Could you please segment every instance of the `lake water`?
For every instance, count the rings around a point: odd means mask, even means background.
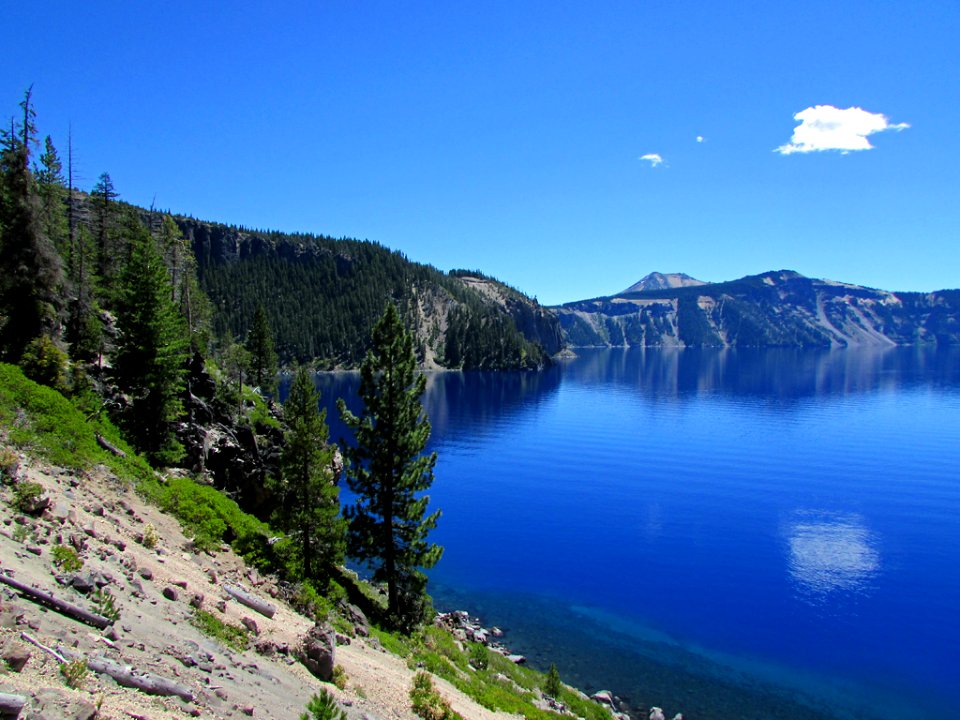
[[[960,717],[960,352],[953,350],[580,350],[578,358],[541,373],[431,373],[424,403],[433,424],[431,448],[439,453],[431,505],[444,513],[434,537],[447,550],[431,576],[431,591],[441,609],[463,608],[506,629],[509,646],[543,669],[555,661],[563,678],[588,690],[611,689],[639,711],[656,704],[687,719],[898,718]],[[319,375],[325,405],[344,395],[355,408],[356,374]],[[331,438],[346,434],[330,410]]]

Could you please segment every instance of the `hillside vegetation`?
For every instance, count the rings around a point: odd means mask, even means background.
[[[371,328],[389,300],[397,304],[409,328],[415,333],[417,355],[424,366],[469,369],[531,369],[544,366],[563,346],[557,318],[528,297],[480,273],[440,272],[435,267],[410,261],[403,254],[373,242],[316,235],[259,231],[177,216],[175,220],[196,256],[199,283],[211,300],[215,334],[246,337],[258,304],[262,304],[276,336],[277,350],[282,361],[317,361],[321,367],[356,367],[365,352]]]

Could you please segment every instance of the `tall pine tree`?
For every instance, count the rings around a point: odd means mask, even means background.
[[[423,455],[430,432],[430,425],[420,402],[425,386],[425,377],[417,371],[412,335],[404,328],[397,307],[390,303],[373,329],[371,346],[361,366],[360,396],[365,407],[359,418],[348,410],[342,399],[337,402],[344,423],[354,432],[356,446],[345,451],[349,460],[348,483],[357,500],[346,512],[349,522],[349,551],[352,556],[374,564],[374,579],[386,582],[388,590],[388,618],[396,627],[408,631],[424,620],[426,578],[419,569],[433,567],[442,555],[442,547],[428,542],[427,535],[436,526],[441,511],[426,515],[429,497],[423,494],[432,484],[436,454]]]
[[[166,267],[153,239],[142,226],[138,230],[131,227],[131,255],[121,275],[117,320],[119,334],[114,366],[118,386],[131,397],[131,406],[123,419],[138,447],[155,462],[168,463],[178,460],[183,451],[173,435],[171,424],[183,410],[178,395],[184,389],[187,335],[182,318],[171,299],[170,279]]]
[[[0,151],[0,357],[17,362],[28,342],[41,335],[55,337],[59,334],[62,305],[63,277],[60,257],[43,227],[41,205],[37,195],[35,179],[29,169],[30,148],[34,143],[34,114],[28,90],[21,105],[23,112],[23,125],[4,134]]]
[[[346,522],[340,515],[339,491],[333,467],[334,449],[328,443],[328,428],[325,421],[326,411],[319,409],[319,395],[310,373],[302,366],[297,372],[284,407],[284,418],[288,426],[281,461],[282,474],[279,486],[281,502],[275,517],[281,526],[297,540],[304,578],[312,581],[328,579],[331,568],[342,563],[346,546]]]
[[[248,335],[246,347],[251,356],[251,363],[250,368],[253,382],[260,388],[263,394],[273,394],[276,388],[277,358],[274,341],[274,335],[269,323],[262,302],[257,307],[251,328]]]

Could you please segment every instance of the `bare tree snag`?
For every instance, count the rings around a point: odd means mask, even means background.
[[[88,611],[56,598],[51,594],[45,591],[33,588],[0,572],[0,582],[14,588],[29,599],[52,609],[64,615],[102,630],[110,626],[114,622],[103,616]]]
[[[272,604],[255,596],[239,587],[225,584],[222,589],[242,604],[271,619],[276,612],[276,607]]]
[[[105,449],[114,455],[122,458],[126,458],[126,453],[122,450],[114,445],[104,438],[101,434],[97,433],[95,436],[98,444]]]
[[[40,649],[50,655],[60,663],[62,664],[66,662],[65,657],[55,650],[49,647],[44,645],[27,633],[21,631],[20,638]]]

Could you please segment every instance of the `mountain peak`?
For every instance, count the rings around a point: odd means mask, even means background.
[[[683,273],[669,273],[651,272],[640,280],[618,294],[622,294],[660,290],[682,287],[706,285],[708,283],[696,279]]]

